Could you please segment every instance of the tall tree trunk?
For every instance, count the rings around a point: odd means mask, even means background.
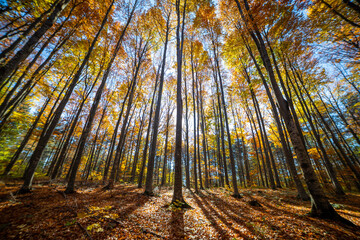
[[[186,8],[186,4],[187,0],[184,0],[182,23],[181,22],[181,17],[180,6],[181,0],[176,0],[177,25],[176,30],[176,39],[177,73],[177,88],[176,101],[177,105],[176,118],[176,126],[175,147],[175,151],[174,186],[174,190],[173,194],[172,203],[178,205],[176,206],[185,207],[189,206],[185,201],[182,194],[182,111],[183,107],[182,100],[182,93],[181,95],[182,87],[182,60],[184,37],[185,22]]]
[[[201,81],[200,83],[200,108],[201,122],[202,140],[203,150],[205,169],[205,188],[209,188],[209,183],[208,168],[208,164],[206,143],[206,139],[205,122],[204,109],[203,105],[202,86]]]
[[[218,75],[219,82],[221,93],[222,104],[224,115],[226,129],[227,135],[229,152],[231,168],[232,176],[232,182],[234,194],[232,195],[237,198],[241,197],[238,191],[236,173],[235,162],[233,154],[232,144],[228,119],[226,106],[225,97],[222,78],[220,70],[220,65],[218,61],[218,56],[214,46],[215,61]]]
[[[145,119],[145,115],[147,106],[147,103],[145,103],[145,106],[143,110],[143,114],[141,118],[140,123],[139,130],[136,142],[136,147],[134,157],[133,164],[131,172],[131,175],[130,182],[134,182],[136,174],[136,170],[137,168],[139,155],[141,144],[141,140],[143,131],[143,127]]]
[[[218,112],[214,102],[214,99],[213,101],[213,107],[215,119],[216,144],[217,148],[217,156],[218,166],[218,170],[220,177],[220,186],[223,187],[225,186],[223,170],[222,163],[223,162],[221,158],[222,157],[221,155],[220,136],[220,129],[218,117]]]
[[[196,107],[197,117],[196,129],[197,139],[197,149],[198,163],[199,177],[200,189],[204,190],[203,186],[202,175],[201,164],[200,145],[200,111],[199,107],[200,105],[199,101],[198,80],[199,82],[198,78],[197,73],[196,71],[196,103],[197,109]]]
[[[36,45],[40,40],[45,33],[51,28],[57,19],[60,15],[62,11],[68,4],[71,0],[60,0],[54,8],[54,9],[50,15],[39,28],[35,32],[29,39],[25,44],[4,66],[0,67],[0,83],[1,85],[23,61],[30,55]]]
[[[221,107],[220,93],[218,91],[218,85],[217,87],[217,92],[218,108],[217,107],[219,115],[218,113],[218,115],[220,128],[221,137],[221,141],[222,159],[223,160],[222,162],[224,167],[225,183],[228,188],[230,186],[229,181],[227,167],[226,155],[225,146],[225,134],[223,120],[222,112]]]
[[[67,187],[65,191],[67,193],[73,193],[74,191],[75,180],[79,165],[80,165],[82,156],[85,149],[85,145],[92,128],[93,122],[95,118],[96,112],[101,99],[101,96],[105,87],[109,74],[110,74],[112,65],[120,49],[122,40],[124,36],[128,26],[129,25],[136,7],[137,3],[135,1],[132,11],[122,32],[117,42],[114,52],[106,70],[104,74],[100,85],[97,91],[91,108],[86,122],[78,144],[78,149],[74,158],[74,166],[72,169]],[[114,3],[114,0],[110,3],[110,9]]]
[[[26,193],[30,191],[32,180],[37,166],[40,160],[42,154],[51,136],[54,129],[59,121],[65,107],[74,89],[80,78],[82,71],[87,64],[90,58],[90,56],[93,50],[102,30],[106,22],[112,7],[112,3],[106,13],[101,24],[100,28],[97,33],[93,40],[91,45],[85,57],[84,58],[82,63],[77,72],[73,78],[66,92],[64,97],[54,113],[53,119],[46,132],[39,140],[37,145],[30,159],[29,170],[24,176],[24,183],[21,188],[18,192],[21,193]],[[44,128],[43,132],[46,130]]]
[[[336,193],[340,195],[345,195],[344,191],[337,178],[337,174],[330,161],[327,153],[324,147],[321,139],[320,136],[315,128],[315,127],[312,120],[310,111],[307,105],[299,87],[298,83],[295,81],[297,85],[297,89],[296,89],[294,84],[291,80],[292,85],[297,96],[301,104],[304,113],[306,118],[307,119],[317,143],[321,151],[323,159],[325,163],[325,167],[330,178],[332,182]]]
[[[187,83],[186,72],[185,70],[184,75],[185,94],[185,106],[186,112],[185,116],[186,126],[186,153],[185,166],[186,184],[186,188],[190,189],[190,162],[189,157],[190,159],[189,152],[189,125],[188,106]],[[186,62],[185,60],[184,62],[184,68],[186,68],[185,64]]]
[[[127,125],[129,120],[130,111],[131,109],[134,96],[135,88],[137,84],[137,80],[140,68],[145,56],[145,54],[147,50],[147,42],[144,47],[143,45],[142,47],[142,39],[140,42],[139,55],[137,60],[135,60],[135,71],[130,88],[131,88],[129,99],[127,105],[127,110],[126,110],[120,134],[119,141],[117,146],[114,160],[111,173],[108,182],[107,186],[104,187],[104,189],[111,189],[114,187],[114,183],[116,175],[118,174],[120,162],[120,158],[122,153],[124,144],[125,144],[126,128]]]
[[[162,171],[161,186],[164,186],[166,181],[166,175],[167,159],[168,145],[169,127],[169,123],[174,109],[171,111],[169,107],[167,115],[166,126],[165,140],[164,153],[164,157]],[[171,112],[170,114],[170,110]]]
[[[149,116],[149,120],[146,137],[143,151],[142,158],[141,166],[138,181],[138,188],[141,188],[143,183],[143,176],[144,174],[147,157],[148,149],[148,145],[151,132],[152,121],[153,113],[153,108],[155,100],[156,92],[158,83],[160,68],[161,70],[161,64],[160,64],[156,74],[156,78],[153,93],[151,103]]]
[[[193,155],[194,153],[193,162],[193,170],[194,184],[195,192],[197,193],[199,192],[198,188],[197,163],[198,156],[197,155],[197,133],[196,128],[197,130],[196,117],[196,110],[195,91],[195,75],[194,70],[193,51],[193,42],[191,42],[191,62],[192,82],[192,89],[193,109],[193,124],[194,132],[193,130],[194,135],[193,146]]]
[[[266,69],[280,109],[280,113],[282,116],[289,133],[292,142],[299,162],[304,174],[306,183],[310,193],[312,206],[311,213],[313,216],[317,216],[329,218],[345,220],[340,217],[331,205],[325,195],[317,178],[308,155],[306,147],[302,139],[302,132],[297,127],[295,123],[294,117],[291,113],[288,102],[284,98],[280,89],[276,81],[271,62],[267,52],[265,44],[259,31],[249,11],[249,6],[247,0],[243,0],[247,14],[250,18],[251,23],[255,29],[253,30],[247,29],[255,43],[257,47]],[[242,8],[243,8],[240,4],[239,0],[235,0],[240,14],[244,22],[250,21],[244,16]]]
[[[156,154],[157,142],[158,131],[160,120],[160,116],[161,104],[163,88],[164,79],[166,64],[166,60],[168,43],[170,28],[170,20],[171,12],[167,15],[166,30],[164,49],[162,63],[161,71],[159,81],[159,87],[155,112],[153,125],[153,129],[152,133],[153,133],[150,145],[148,163],[147,168],[147,172],[145,188],[145,194],[149,195],[153,195],[153,180],[154,162]]]

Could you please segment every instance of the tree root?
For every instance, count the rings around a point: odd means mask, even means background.
[[[147,196],[154,196],[154,192],[151,191],[151,192],[145,190],[143,194]]]
[[[86,229],[78,222],[76,222],[78,226],[82,229],[88,238],[88,239],[92,240],[93,239]]]
[[[262,207],[260,203],[259,202],[255,200],[252,200],[248,202],[249,205],[257,207]]]
[[[333,211],[326,213],[322,213],[318,214],[318,213],[312,211],[305,215],[307,216],[333,221],[341,224],[345,227],[353,227],[360,228],[360,227],[356,225],[352,222],[339,215],[334,209]]]
[[[109,184],[108,184],[102,188],[103,191],[112,190],[113,188],[114,187]]]
[[[64,194],[73,194],[77,192],[74,190],[68,190],[67,188],[64,192]]]
[[[240,195],[242,194],[234,194],[232,195],[231,196],[238,199],[240,199],[244,197]]]
[[[15,193],[20,195],[29,193],[33,192],[29,189],[31,188],[21,188]]]
[[[143,228],[141,228],[141,231],[146,234],[150,234],[156,237],[164,239],[165,237],[151,231],[147,229]]]
[[[60,194],[66,199],[67,199],[67,196],[64,191],[56,190],[56,192]]]
[[[169,206],[170,207],[178,208],[183,209],[191,209],[192,207],[184,201],[183,201],[175,200],[177,201],[172,201]]]

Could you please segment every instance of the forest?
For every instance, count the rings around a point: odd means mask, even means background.
[[[351,239],[360,239],[360,0],[354,0],[101,0],[0,0],[0,239]]]

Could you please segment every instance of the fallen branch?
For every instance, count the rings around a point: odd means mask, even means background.
[[[86,229],[78,222],[76,222],[78,226],[82,229],[90,240],[94,240],[93,239]]]
[[[165,239],[165,237],[151,231],[147,229],[143,228],[141,228],[141,230],[143,233],[147,233],[155,236],[159,238]]]
[[[125,228],[125,225],[121,222],[118,220],[111,218],[107,217],[91,216],[90,217],[99,221],[105,220],[109,220],[114,222],[121,226],[121,227]]]
[[[17,201],[15,197],[11,191],[10,194],[10,195],[14,202],[16,202]]]
[[[119,221],[115,219],[111,218],[103,218],[106,219],[110,220],[118,224],[122,227],[125,227],[122,222]]]
[[[67,198],[67,194],[66,196],[65,192],[58,190],[55,191],[62,195],[66,200]]]

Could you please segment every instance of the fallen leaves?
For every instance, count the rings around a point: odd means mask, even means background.
[[[351,239],[359,238],[355,230],[344,228],[333,222],[304,216],[310,209],[310,203],[296,199],[296,193],[290,190],[258,190],[244,189],[240,192],[244,197],[240,199],[232,198],[226,189],[204,190],[199,195],[185,189],[184,199],[193,208],[185,210],[181,208],[180,203],[170,204],[172,196],[172,190],[168,188],[159,189],[159,195],[155,197],[149,197],[142,194],[143,190],[131,185],[119,185],[112,191],[102,191],[100,187],[89,190],[85,189],[75,194],[67,195],[67,199],[58,193],[59,189],[43,186],[38,188],[31,194],[16,197],[18,202],[12,203],[11,198],[0,202],[0,239],[28,239],[34,236],[38,239],[172,239],[315,239],[323,238],[330,239],[346,238]],[[349,194],[345,200],[330,199],[333,205],[338,204],[338,213],[360,226],[360,216],[359,195]],[[8,194],[16,188],[5,188],[4,194]],[[257,202],[261,207],[249,205],[252,201]]]

